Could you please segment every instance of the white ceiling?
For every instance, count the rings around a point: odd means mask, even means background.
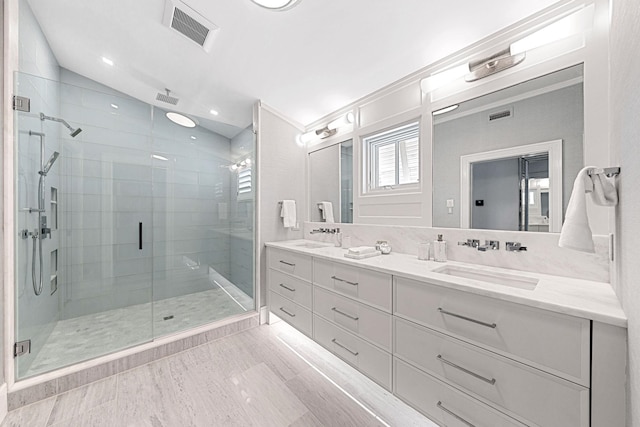
[[[209,53],[185,37],[162,24],[165,0],[28,0],[61,66],[154,105],[168,106],[155,101],[155,95],[166,87],[180,100],[176,110],[244,128],[251,123],[251,107],[258,99],[302,124],[308,124],[362,97],[552,4],[558,0],[303,0],[294,8],[284,12],[274,12],[258,7],[249,0],[185,0],[187,5],[221,28]],[[111,68],[102,62],[102,55],[111,58],[116,64]],[[221,112],[216,118],[208,113],[211,108]]]

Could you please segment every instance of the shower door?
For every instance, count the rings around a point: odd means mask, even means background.
[[[16,169],[16,301],[15,305],[17,349],[25,353],[15,358],[16,379],[21,379],[152,340],[152,227],[151,136],[151,107],[146,103],[19,73],[15,77],[16,83],[15,94],[30,99],[30,111],[15,111]],[[45,162],[56,152],[60,153],[44,178],[44,209],[39,209],[39,185],[42,169],[40,137],[35,133],[42,134]],[[38,222],[46,217],[45,234]]]
[[[253,131],[200,120],[201,126],[187,129],[169,121],[163,110],[121,94],[68,71],[61,71],[62,83],[20,73],[16,74],[15,95],[31,99],[29,111],[15,111],[16,169],[16,342],[20,355],[15,358],[17,380],[151,341],[155,338],[254,310],[253,244],[254,196],[251,180],[254,146]]]

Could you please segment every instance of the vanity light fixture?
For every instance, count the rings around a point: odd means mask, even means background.
[[[233,164],[227,165],[221,165],[220,167],[224,168],[227,167],[230,171],[234,172],[235,171],[240,171],[251,166],[252,163],[251,158],[247,158]]]
[[[287,10],[293,7],[299,3],[299,0],[251,0],[256,4],[264,8],[275,11],[282,11]]]
[[[528,35],[517,41],[511,43],[509,47],[488,57],[462,64],[432,75],[421,80],[421,88],[424,93],[428,93],[464,76],[466,82],[470,82],[478,80],[515,66],[524,61],[527,52],[551,43],[562,40],[581,33],[588,28],[592,20],[594,7],[590,5],[579,10]]]
[[[459,104],[456,104],[449,106],[432,112],[432,115],[435,116],[449,112],[454,110],[458,108],[459,106]]]
[[[355,121],[355,117],[353,112],[349,112],[344,115],[330,122],[323,128],[312,131],[307,132],[302,134],[298,136],[298,144],[303,145],[317,138],[323,139],[334,135],[337,133],[337,129],[345,125],[351,124]]]
[[[194,128],[197,124],[194,120],[182,114],[175,112],[167,112],[166,117],[173,122],[179,125],[190,128]]]

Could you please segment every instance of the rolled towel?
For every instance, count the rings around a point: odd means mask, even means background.
[[[360,255],[377,252],[376,251],[375,247],[364,246],[361,246],[357,247],[353,247],[348,249],[348,253],[354,255]]]

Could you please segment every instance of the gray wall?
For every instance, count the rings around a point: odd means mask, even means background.
[[[470,154],[559,139],[563,140],[563,203],[566,209],[574,179],[583,164],[583,88],[580,84],[511,104],[514,116],[489,123],[486,111],[437,124],[434,128],[433,169],[433,225],[437,227],[460,227],[460,156]],[[447,214],[446,199],[455,199],[454,214]],[[501,108],[491,108],[491,113]]]
[[[517,231],[519,227],[519,162],[517,158],[507,159],[473,164],[473,183],[471,203],[472,215],[471,228],[480,229],[492,229]],[[475,206],[475,200],[484,200],[484,206]]]
[[[638,241],[640,234],[640,193],[638,186],[640,179],[640,77],[639,71],[640,65],[640,25],[640,11],[637,0],[613,0],[612,27],[610,41],[611,52],[610,79],[610,109],[612,121],[610,128],[614,154],[622,171],[619,180],[620,205],[616,210],[616,246],[618,277],[618,293],[628,318],[629,374],[627,405],[627,425],[633,427],[640,426],[640,287],[638,283],[640,272]]]

